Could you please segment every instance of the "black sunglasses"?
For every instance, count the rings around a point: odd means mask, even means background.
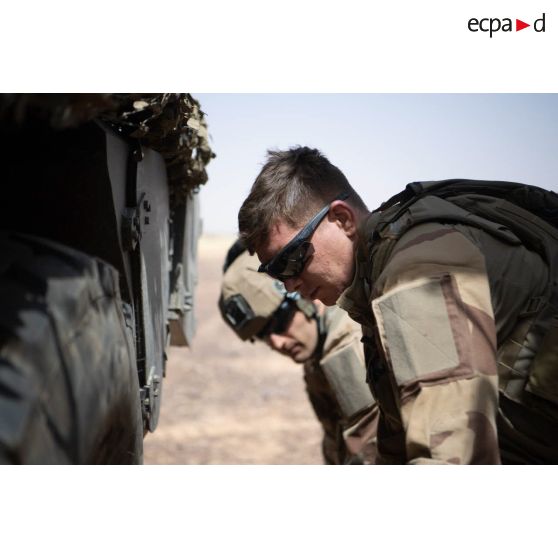
[[[287,295],[283,301],[277,309],[272,315],[270,319],[266,325],[257,335],[258,338],[264,340],[269,334],[280,334],[285,332],[298,308],[295,299]]]
[[[327,214],[333,201],[341,201],[349,198],[349,193],[342,193],[333,200],[315,215],[300,231],[297,235],[282,248],[277,255],[268,262],[259,266],[258,271],[265,273],[274,278],[284,281],[287,279],[295,277],[302,273],[307,261],[314,252],[314,248],[309,239]]]

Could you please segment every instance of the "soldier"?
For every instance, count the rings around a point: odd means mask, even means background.
[[[240,235],[250,250],[258,252],[262,271],[283,281],[287,289],[330,305],[337,303],[363,326],[368,380],[380,408],[377,463],[558,463],[558,243],[556,194],[519,184],[455,180],[438,183],[414,183],[372,214],[341,172],[317,150],[300,147],[283,152],[271,152],[239,212]]]
[[[226,259],[219,307],[224,320],[242,340],[263,340],[274,350],[303,365],[306,388],[311,404],[324,432],[322,450],[325,464],[373,463],[375,455],[375,439],[378,411],[364,379],[365,373],[359,327],[344,311],[335,307],[327,309],[301,297],[298,293],[287,293],[282,283],[257,272],[260,263],[241,246],[238,242],[229,251]]]

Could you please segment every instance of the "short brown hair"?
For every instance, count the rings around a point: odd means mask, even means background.
[[[268,151],[267,160],[255,181],[248,196],[242,205],[238,214],[239,236],[252,253],[257,244],[266,240],[270,227],[280,219],[293,228],[299,227],[316,212],[342,192],[349,193],[348,202],[357,210],[368,211],[359,195],[355,192],[342,172],[335,166],[317,149],[297,146],[286,151]]]

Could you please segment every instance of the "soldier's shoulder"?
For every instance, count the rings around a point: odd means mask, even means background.
[[[334,351],[353,343],[360,344],[361,332],[361,326],[349,317],[346,311],[337,306],[333,306],[326,309],[323,317],[326,335],[324,343],[323,356],[327,355]]]
[[[422,265],[426,264],[461,267],[471,266],[478,267],[479,261],[482,257],[479,247],[453,225],[436,222],[428,222],[414,226],[403,234],[397,241],[394,246],[386,266],[388,272],[398,272],[411,265]]]

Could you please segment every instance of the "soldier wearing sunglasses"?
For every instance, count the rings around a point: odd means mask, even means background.
[[[288,291],[344,308],[362,327],[367,366],[367,378],[379,407],[377,463],[394,464],[453,463],[457,464],[558,463],[558,280],[558,197],[552,192],[524,184],[456,179],[436,182],[414,183],[371,213],[341,171],[317,150],[300,147],[270,154],[239,212],[240,237],[262,262],[258,270],[283,281]]]
[[[237,243],[229,251],[225,264],[219,307],[224,320],[242,340],[259,340],[268,344],[270,348],[303,365],[305,383],[309,399],[324,432],[322,450],[325,464],[370,463],[374,462],[377,409],[364,378],[364,366],[359,327],[345,312],[335,307],[326,309],[320,304],[315,304],[296,293],[287,293],[281,282],[258,272],[259,262]]]

